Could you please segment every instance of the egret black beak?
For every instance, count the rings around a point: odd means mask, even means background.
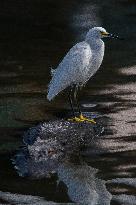
[[[108,37],[117,39],[121,40],[125,40],[124,39],[114,34],[110,34],[110,33],[106,36]]]

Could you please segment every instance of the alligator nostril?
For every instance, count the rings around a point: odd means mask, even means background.
[[[52,155],[56,153],[56,150],[52,149],[49,149],[48,152],[49,155]]]

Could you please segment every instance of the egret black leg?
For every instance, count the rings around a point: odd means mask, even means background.
[[[69,93],[69,97],[68,95],[70,104],[72,110],[73,116],[76,117],[75,113],[72,99],[73,87],[71,87]]]
[[[74,88],[74,99],[78,109],[79,114],[80,115],[76,117],[73,105],[72,97],[71,96],[73,92],[73,88],[70,89],[69,98],[70,103],[74,117],[75,118],[69,119],[68,118],[69,121],[78,122],[84,122],[84,121],[96,124],[96,123],[93,119],[89,119],[83,116],[81,110],[80,105],[78,101],[77,96],[78,87],[76,85]]]
[[[78,94],[77,96],[78,91],[78,87],[76,86],[75,85],[74,92],[74,99],[76,103],[78,110],[79,114],[82,115],[82,113],[79,102],[78,101]]]

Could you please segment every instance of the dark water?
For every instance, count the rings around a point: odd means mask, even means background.
[[[81,102],[84,104],[94,103],[98,106],[86,110],[97,112],[107,117],[105,125],[106,129],[102,137],[94,141],[92,147],[88,152],[86,159],[89,165],[99,170],[98,175],[101,179],[110,180],[114,178],[136,178],[136,163],[135,159],[136,139],[135,141],[136,131],[135,125],[136,109],[135,97],[136,89],[135,83],[136,77],[136,58],[136,46],[135,42],[136,38],[136,2],[133,0],[122,0],[118,1],[114,0],[106,1],[67,1],[61,0],[57,1],[45,1],[41,0],[25,1],[12,1],[0,2],[0,23],[1,27],[0,36],[0,116],[0,161],[1,165],[0,174],[0,190],[14,193],[27,194],[46,197],[44,198],[48,200],[53,200],[61,202],[68,202],[69,198],[66,192],[62,194],[61,188],[56,193],[56,179],[52,179],[32,180],[20,178],[13,169],[9,159],[22,142],[21,135],[27,128],[38,123],[38,122],[56,118],[57,114],[62,112],[64,114],[69,111],[69,107],[66,94],[61,94],[50,104],[46,99],[46,93],[47,87],[50,77],[50,67],[56,67],[64,55],[73,44],[83,39],[85,32],[91,27],[96,25],[105,27],[109,32],[117,34],[124,37],[125,41],[106,40],[106,50],[103,64],[98,72],[82,91],[80,97]],[[136,195],[136,189],[132,186],[122,183],[119,185],[113,183],[106,186],[112,195],[121,194]],[[94,148],[100,153],[96,156],[91,157]],[[113,199],[112,203],[117,204]]]

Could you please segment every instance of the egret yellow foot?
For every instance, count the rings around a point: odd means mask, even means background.
[[[75,117],[67,120],[74,122],[84,122],[85,121],[96,124],[97,123],[93,120],[95,119],[89,119],[85,117],[81,114],[79,117]]]
[[[81,114],[79,117],[82,121],[85,121],[96,124],[95,120],[93,119],[89,119],[85,117]]]
[[[81,120],[79,117],[76,117],[68,119],[68,121],[77,122],[83,122],[85,120]]]

